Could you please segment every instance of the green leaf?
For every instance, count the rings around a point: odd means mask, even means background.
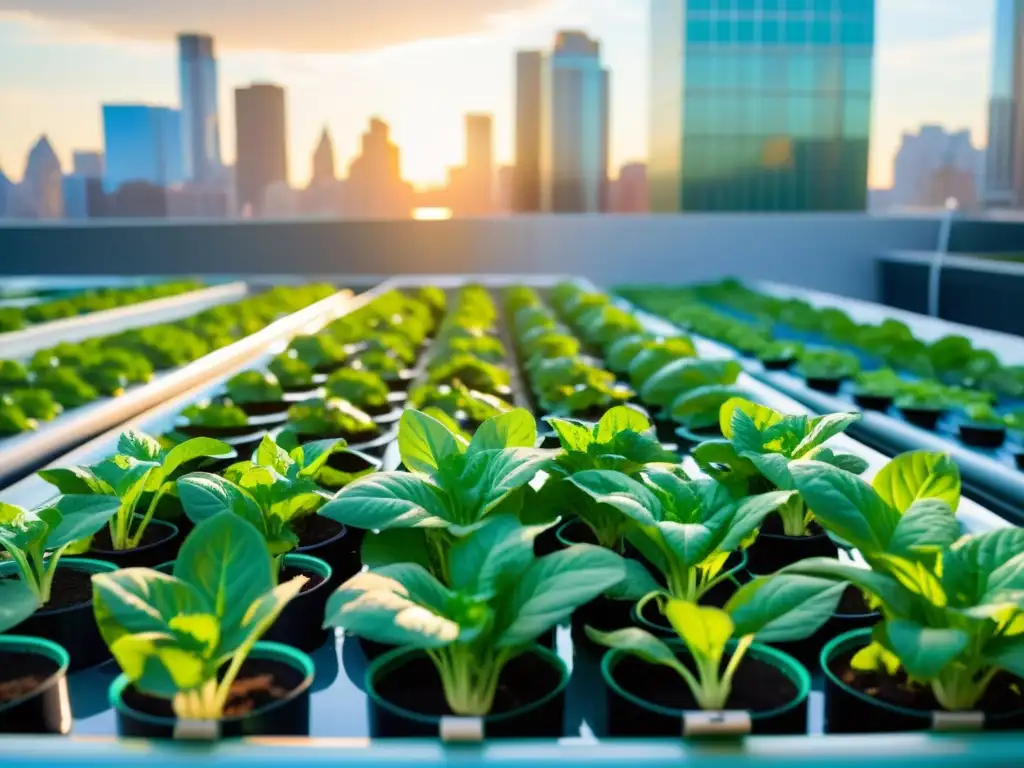
[[[1008,527],[981,534],[964,537],[943,553],[942,564],[942,586],[955,605],[976,605],[989,590],[990,575],[1017,558],[1024,549],[1024,528]],[[1000,591],[1007,583],[1013,583],[1006,578],[1011,572],[1005,570],[996,583]]]
[[[454,434],[440,422],[432,417],[413,409],[405,409],[399,423],[399,450],[403,464],[410,472],[431,475],[437,470],[442,460],[449,456],[463,453],[466,448],[465,442]]]
[[[299,474],[304,477],[314,478],[324,467],[332,455],[346,449],[347,445],[346,441],[342,439],[326,439],[306,443],[292,450],[289,457],[301,467]]]
[[[742,366],[735,360],[711,360],[695,358],[683,358],[668,364],[648,379],[639,390],[644,403],[665,407],[669,407],[681,392],[711,385],[729,385],[734,383],[742,372]]]
[[[366,566],[371,569],[402,562],[418,564],[430,568],[430,556],[428,547],[426,528],[392,528],[375,533],[369,530],[364,537],[360,551],[360,561]]]
[[[945,502],[955,511],[960,503],[961,481],[958,468],[948,454],[920,451],[901,454],[893,459],[875,476],[872,485],[882,499],[889,505],[902,513],[907,511],[914,502],[923,499],[937,499]]]
[[[796,497],[796,493],[792,491],[777,491],[748,497],[737,507],[716,548],[720,552],[731,552],[739,549],[741,545],[768,515],[790,502]]]
[[[635,409],[627,406],[616,406],[603,414],[594,431],[594,439],[599,443],[610,442],[618,433],[629,431],[640,433],[648,431],[651,427],[649,420],[641,413]]]
[[[0,634],[16,627],[35,612],[39,607],[39,603],[35,595],[22,579],[0,579]]]
[[[400,583],[412,600],[433,610],[443,612],[446,605],[450,603],[455,596],[454,592],[446,587],[425,568],[417,564],[411,563],[396,563],[376,569],[375,573],[380,576],[392,579]]]
[[[808,558],[779,570],[772,578],[785,575],[799,574],[818,577],[840,582],[847,582],[879,598],[891,615],[900,616],[913,616],[919,614],[923,606],[920,597],[908,589],[897,579],[891,575],[848,563],[841,562],[835,558]]]
[[[765,439],[761,431],[750,416],[740,409],[733,411],[731,429],[732,433],[731,440],[732,444],[741,455],[748,456],[755,454],[761,454],[765,452]]]
[[[1024,677],[1024,635],[1015,635],[1017,636],[1002,639],[995,647],[995,652],[993,653],[986,649],[986,661],[990,664],[1006,671],[1018,678]]]
[[[469,522],[474,522],[498,507],[512,494],[532,481],[537,473],[550,467],[551,458],[549,452],[528,448],[511,448],[502,450],[478,452],[471,457],[460,480],[460,487],[472,487],[472,497],[482,501],[474,511],[475,517]]]
[[[233,450],[230,445],[218,440],[206,437],[199,437],[188,440],[176,446],[169,451],[163,461],[161,469],[164,477],[168,477],[180,467],[189,462],[199,458],[208,457],[218,457],[229,456],[233,454]]]
[[[254,461],[256,465],[273,469],[284,476],[295,459],[268,434],[263,437],[255,453]],[[301,453],[304,449],[300,446],[294,450]]]
[[[606,591],[603,596],[607,599],[634,602],[653,592],[662,590],[662,585],[657,582],[644,564],[637,560],[630,558],[622,558],[626,574],[620,582]]]
[[[256,642],[271,626],[292,599],[296,597],[309,580],[303,576],[296,576],[288,581],[278,585],[272,590],[263,594],[249,606],[248,610],[242,619],[242,628],[246,633],[246,640],[238,645]],[[222,645],[226,644],[222,639]]]
[[[191,473],[177,480],[176,484],[178,495],[186,514],[193,523],[198,524],[216,515],[226,512],[240,516],[261,531],[265,530],[262,510],[250,494],[234,484],[215,475],[207,473]]]
[[[662,507],[656,495],[641,483],[619,472],[603,470],[588,470],[574,474],[567,480],[600,504],[607,504],[641,525],[654,526],[662,516]]]
[[[63,494],[113,494],[116,490],[100,478],[89,467],[71,467],[40,470],[37,474],[41,479],[54,486]]]
[[[633,627],[605,633],[588,626],[586,630],[587,636],[595,643],[609,648],[618,649],[635,655],[649,663],[663,665],[678,671],[683,668],[675,654],[663,641],[642,629]]]
[[[665,544],[676,562],[687,568],[693,567],[704,561],[714,549],[715,545],[714,532],[703,524],[691,523],[684,524],[667,521],[657,523],[657,529],[661,534]]]
[[[449,557],[450,583],[453,589],[473,594],[498,593],[513,586],[534,559],[534,538],[545,529],[541,526],[524,526],[515,518],[509,515],[495,515],[472,535],[461,540],[452,547]]]
[[[60,515],[59,523],[48,534],[45,545],[47,549],[56,550],[73,542],[90,537],[102,528],[118,510],[121,504],[120,500],[114,496],[66,495],[59,498],[53,507]]]
[[[128,430],[120,435],[117,447],[117,453],[131,457],[141,461],[151,461],[158,462],[163,453],[160,443],[154,438],[144,433],[133,430]]]
[[[441,648],[458,640],[460,628],[457,623],[415,602],[404,585],[395,579],[370,571],[358,574],[347,581],[327,600],[325,626],[342,628],[355,635],[383,643],[421,648]]]
[[[861,418],[860,413],[837,413],[825,415],[813,421],[813,426],[808,434],[801,440],[792,453],[793,458],[799,458],[804,456],[814,449],[820,446],[833,437],[844,432],[849,426]]]
[[[508,614],[511,619],[497,641],[497,646],[515,648],[529,644],[551,627],[568,617],[574,610],[616,585],[626,574],[622,559],[611,551],[595,546],[579,544],[535,560],[523,575],[509,601]]]
[[[784,415],[772,409],[742,398],[733,398],[722,405],[719,414],[719,420],[720,428],[724,437],[731,440],[734,434],[732,427],[734,415],[737,411],[745,413],[750,419],[758,430],[763,430],[782,421]]]
[[[911,557],[927,552],[940,552],[952,546],[961,537],[961,529],[954,512],[945,501],[937,499],[920,499],[912,504],[904,513],[900,519],[888,546],[888,552],[905,557]]]
[[[662,610],[665,616],[699,663],[703,660],[717,661],[721,659],[726,645],[734,634],[734,623],[726,611],[710,606],[702,606],[682,600],[668,599]]]
[[[910,621],[896,619],[886,622],[884,626],[888,643],[892,650],[899,658],[903,667],[911,677],[924,681],[933,679],[962,652],[967,648],[970,639],[966,632],[956,629],[948,629],[925,627]]]
[[[528,410],[517,408],[489,418],[476,430],[467,450],[471,454],[487,450],[497,450],[509,448],[534,448],[537,441],[536,421]]]
[[[892,538],[899,520],[899,514],[886,504],[864,480],[847,472],[820,462],[799,461],[791,463],[789,469],[797,488],[819,523],[829,531],[853,545],[866,554],[884,551]]]
[[[242,620],[252,603],[274,587],[274,577],[270,558],[262,533],[240,517],[232,514],[220,514],[209,518],[198,524],[183,544],[174,565],[174,576],[195,588],[205,599],[212,613],[217,618],[222,636],[222,653],[230,653],[245,640],[245,633],[241,631]]]
[[[827,622],[836,609],[847,584],[830,579],[804,575],[779,573],[768,577],[761,577],[742,586],[727,603],[726,610],[731,616],[736,626],[736,635],[743,636],[753,633],[760,642],[784,642],[804,639],[811,635]]]
[[[545,419],[558,435],[563,450],[582,452],[586,452],[594,440],[591,429],[581,424],[567,419],[549,417]]]
[[[443,492],[424,477],[404,472],[383,472],[364,477],[340,490],[334,498],[321,508],[319,514],[343,524],[368,530],[382,530],[398,527],[444,527],[449,524],[450,514]]]
[[[720,411],[723,405],[741,394],[741,389],[711,385],[681,393],[672,403],[669,410],[672,420],[690,429],[703,429],[719,424]]]
[[[779,490],[792,490],[796,487],[792,476],[789,470],[791,462],[784,454],[775,453],[743,452],[742,457],[748,459],[769,482]]]

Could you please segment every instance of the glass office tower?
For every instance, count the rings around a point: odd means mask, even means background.
[[[186,180],[183,158],[181,115],[179,111],[170,108],[145,105],[116,104],[102,106],[106,164],[103,180],[104,191],[112,193],[128,182],[142,182],[165,188]]]
[[[1024,83],[1022,79],[1022,35],[1024,31],[1024,0],[997,0],[993,44],[992,81],[989,105],[989,128],[986,158],[985,205],[992,207],[1015,207],[1024,203],[1024,123],[1020,111],[1024,106]]]
[[[865,210],[866,202],[875,25],[875,0],[651,0],[652,46],[650,166],[651,202],[653,211],[822,211]]]
[[[182,34],[178,36],[179,54],[179,73],[183,150],[186,176],[189,180],[204,182],[218,179],[221,172],[221,161],[217,82],[217,64],[212,36],[199,34]]]

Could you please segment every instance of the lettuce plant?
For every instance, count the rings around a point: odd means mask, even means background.
[[[475,357],[466,353],[458,353],[440,361],[428,369],[427,380],[432,384],[451,384],[457,381],[471,389],[486,393],[493,394],[510,385],[511,377],[507,368]]]
[[[544,526],[524,526],[511,515],[498,515],[488,519],[450,547],[450,579],[443,583],[417,563],[396,563],[358,574],[342,585],[328,601],[325,624],[375,641],[422,649],[438,670],[448,706],[459,716],[484,716],[490,712],[502,672],[509,661],[527,650],[544,632],[570,616],[574,610],[618,583],[624,575],[623,559],[611,552],[589,545],[579,545],[536,559],[532,541]]]
[[[685,391],[679,394],[668,409],[668,415],[674,422],[691,431],[707,429],[719,426],[721,407],[735,397],[744,397],[744,393],[736,387],[712,384]]]
[[[279,401],[283,398],[284,392],[282,387],[276,376],[271,373],[263,373],[259,371],[244,371],[230,378],[225,385],[228,398],[234,403],[258,403]]]
[[[384,380],[376,373],[366,370],[358,370],[350,368],[343,368],[336,371],[329,376],[325,386],[329,396],[340,398],[359,408],[371,408],[378,409],[387,406],[390,391]]]
[[[650,376],[639,390],[640,396],[645,404],[670,409],[674,403],[687,392],[710,386],[728,386],[734,384],[742,372],[742,367],[736,360],[705,360],[694,358],[682,358],[668,364]]]
[[[38,472],[39,476],[65,494],[80,494],[116,497],[119,501],[118,509],[109,522],[110,536],[114,549],[120,551],[132,549],[138,546],[163,497],[175,493],[174,476],[187,463],[203,458],[220,458],[232,455],[232,449],[223,442],[209,438],[197,438],[186,441],[168,450],[164,449],[158,440],[141,432],[129,431],[120,435],[117,454],[95,465],[44,470]],[[150,499],[143,514],[138,514],[139,505],[147,493]]]
[[[652,465],[641,471],[639,482],[618,471],[590,470],[571,475],[570,481],[597,503],[617,509],[628,520],[626,537],[663,576],[667,594],[674,598],[694,603],[729,575],[721,573],[730,555],[752,543],[765,516],[790,502],[796,491],[772,492],[736,501],[725,488],[713,480],[690,481],[681,468],[668,465]],[[659,589],[656,585],[649,585],[643,592]],[[647,575],[641,568],[640,577]]]
[[[38,420],[27,416],[23,410],[8,397],[3,397],[0,401],[0,436],[12,436],[36,430],[39,426]]]
[[[237,516],[224,514],[205,520],[189,535],[179,552],[172,575],[141,568],[130,568],[93,576],[93,601],[97,627],[115,659],[133,684],[145,694],[171,700],[174,715],[182,719],[215,720],[222,718],[230,690],[255,644],[309,579],[301,575],[277,586],[271,560],[258,531]]]
[[[18,408],[28,417],[40,421],[50,421],[59,416],[63,409],[47,389],[16,389],[7,394],[0,396],[0,401],[8,401]]]
[[[859,359],[851,353],[833,349],[807,349],[803,351],[796,367],[796,372],[805,378],[830,379],[840,379],[852,377],[859,373],[861,367]]]
[[[725,403],[720,409],[720,426],[725,439],[705,442],[693,449],[693,457],[707,473],[727,486],[737,495],[747,495],[773,490],[795,490],[791,469],[799,462],[814,460],[834,465],[858,474],[868,468],[865,460],[850,454],[838,454],[823,445],[831,438],[841,433],[861,416],[855,413],[846,414],[840,413],[816,417],[786,415],[738,397]],[[813,513],[801,496],[795,496],[778,510],[786,536],[807,536]]]
[[[295,353],[298,359],[313,368],[341,363],[347,358],[347,353],[341,344],[326,334],[321,334],[313,336],[296,336],[289,345],[289,350]]]
[[[342,489],[319,513],[337,522],[357,528],[381,531],[380,535],[366,539],[373,552],[364,549],[363,562],[372,565],[400,562],[419,562],[445,583],[450,584],[449,552],[455,541],[479,527],[488,516],[501,512],[525,516],[534,511],[523,507],[525,489],[539,471],[549,468],[549,453],[536,449],[536,422],[528,412],[520,408],[484,421],[468,443],[429,415],[410,409],[404,412],[399,425],[399,446],[402,462],[409,472],[381,472],[361,478]]]
[[[61,557],[70,546],[81,539],[87,539],[108,522],[118,509],[119,501],[115,496],[63,495],[50,506],[32,512],[9,504],[0,503],[0,544],[16,567],[20,581],[33,597],[37,605],[46,605],[50,599],[53,580]]]
[[[281,385],[286,388],[313,387],[313,368],[293,354],[285,352],[273,358],[268,365],[268,369],[278,380]]]
[[[212,402],[198,403],[190,405],[183,410],[181,415],[192,425],[200,427],[209,427],[214,428],[247,426],[249,418],[245,411],[230,401],[222,402]]]
[[[481,423],[489,418],[511,410],[512,406],[499,397],[472,390],[456,381],[453,385],[422,385],[414,388],[409,394],[409,405],[413,408],[426,411],[432,409],[440,410],[452,418],[464,418],[472,422]]]
[[[291,406],[288,411],[288,422],[290,427],[300,434],[317,435],[333,435],[346,434],[351,436],[360,435],[373,436],[379,429],[368,414],[346,401],[336,397],[331,397],[326,399],[311,399]]]
[[[698,352],[691,339],[684,336],[679,336],[645,342],[643,346],[626,364],[630,382],[637,388],[642,388],[652,376],[670,364],[682,359],[695,358]],[[624,352],[620,342],[609,348],[609,354],[615,351],[616,362],[623,362]],[[613,365],[610,359],[609,366]]]
[[[779,588],[752,591],[745,584],[722,609],[675,598],[665,598],[662,611],[693,659],[695,669],[691,670],[666,643],[641,628],[628,628],[606,633],[587,627],[587,634],[596,643],[635,655],[648,663],[662,665],[674,670],[688,687],[699,707],[705,710],[727,710],[734,676],[754,639],[764,642],[783,642],[804,639],[818,630],[831,616],[838,604],[846,585],[825,579],[806,576],[780,583]],[[723,670],[723,663],[727,650],[731,654]]]

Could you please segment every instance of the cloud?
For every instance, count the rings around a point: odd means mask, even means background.
[[[214,35],[218,48],[302,52],[345,52],[377,49],[424,39],[466,35],[484,30],[497,15],[531,10],[546,4],[549,0],[287,0],[86,0],[0,0],[0,15],[7,13],[73,27],[85,27],[115,37],[137,40],[169,41],[178,31],[201,31]]]

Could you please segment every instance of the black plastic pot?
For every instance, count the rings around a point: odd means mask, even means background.
[[[835,378],[829,377],[806,377],[805,381],[808,387],[814,390],[832,394],[836,394],[840,391],[844,378],[842,377]]]
[[[400,419],[404,409],[399,406],[395,406],[389,403],[381,412],[371,412],[371,410],[366,410],[376,424],[383,427],[388,427],[398,422]]]
[[[551,431],[543,432],[538,436],[538,447],[546,450],[559,449],[561,444],[557,433]]]
[[[556,522],[539,534],[534,540],[534,550],[535,556],[539,557],[556,552],[565,546],[558,538],[558,530],[564,523],[564,518],[559,518]]]
[[[823,648],[820,657],[821,668],[824,673],[825,733],[882,733],[930,730],[1017,730],[1024,727],[1024,709],[1013,689],[1020,682],[1007,675],[997,675],[976,709],[983,714],[974,723],[969,712],[966,723],[955,723],[956,717],[937,708],[915,709],[894,704],[861,691],[842,679],[843,669],[848,664],[847,657],[871,643],[871,629],[858,629],[836,637]],[[991,706],[995,701],[1014,702],[1010,707],[1000,708]]]
[[[937,429],[938,423],[944,413],[943,409],[936,408],[916,407],[901,407],[899,410],[905,420],[909,423],[924,429],[933,431]]]
[[[315,582],[306,586],[284,609],[280,615],[263,637],[265,641],[276,642],[291,646],[305,652],[310,652],[322,646],[330,634],[323,626],[326,603],[332,591],[332,568],[324,561],[315,557],[294,553],[283,556],[281,582],[286,580],[285,574],[306,576]]]
[[[336,491],[351,481],[350,476],[380,470],[383,459],[363,453],[347,449],[343,451],[332,453],[328,459],[324,470],[318,475],[317,482],[324,488],[330,491]],[[332,472],[344,473],[342,476],[334,476]]]
[[[838,550],[836,544],[816,524],[812,524],[812,530],[817,531],[813,535],[796,537],[773,533],[761,532],[754,543],[747,549],[748,559],[748,570],[755,575],[766,575],[774,573],[781,568],[811,557],[836,557]]]
[[[980,424],[964,423],[959,426],[959,437],[967,445],[980,448],[993,449],[1001,447],[1006,440],[1007,432],[1006,427]]]
[[[287,410],[293,403],[283,400],[256,401],[246,402],[236,402],[235,404],[248,415],[252,417],[265,417],[276,416],[281,421],[285,421]]]
[[[607,735],[620,737],[703,735],[695,716],[699,710],[682,678],[675,674],[667,675],[664,667],[650,664],[614,648],[602,657],[601,670],[606,687],[607,703]],[[750,734],[805,734],[807,730],[807,701],[811,688],[811,679],[806,669],[794,659],[776,649],[755,643],[750,646],[738,667],[733,683],[733,692],[725,714],[739,711],[749,715]],[[780,700],[773,703],[761,690],[768,687],[763,679],[770,675],[777,682],[792,688],[792,692],[780,691]],[[678,641],[670,641],[670,645],[682,662],[688,663],[690,654]],[[757,696],[764,700],[764,707],[732,704]],[[730,641],[728,651],[735,649],[735,641]],[[711,730],[705,735],[716,735]]]
[[[410,369],[406,369],[399,372],[397,377],[384,380],[392,392],[407,392],[410,386],[417,376],[417,371]]]
[[[366,442],[350,444],[349,448],[354,451],[366,454],[375,458],[382,459],[389,445],[397,439],[398,431],[396,426],[390,426],[374,439]]]
[[[93,612],[92,596],[90,592],[87,600],[67,607],[37,610],[33,615],[11,630],[12,634],[26,635],[51,641],[67,650],[69,657],[68,671],[73,672],[90,667],[110,659],[111,655],[97,628]],[[58,579],[61,570],[69,570],[87,574],[105,573],[117,570],[117,566],[102,560],[62,557],[57,566]],[[0,578],[16,573],[14,562],[0,562]]]
[[[401,648],[388,652],[371,663],[366,672],[366,691],[369,698],[370,737],[446,737],[443,728],[452,714],[444,700],[440,677],[433,665],[422,650]],[[495,700],[497,712],[481,717],[482,736],[489,738],[557,738],[563,735],[565,689],[569,680],[569,672],[559,657],[550,650],[536,646],[510,661],[501,672],[499,689],[514,689],[520,699],[527,698],[528,704],[504,708],[504,701]]]
[[[0,635],[0,672],[7,682],[12,682],[17,674],[43,679],[30,691],[8,701],[0,701],[0,734],[38,734],[67,735],[72,729],[71,705],[66,677],[70,662],[67,651],[56,643],[35,637],[14,635]]]
[[[630,608],[630,619],[633,624],[657,636],[665,639],[678,638],[678,635],[661,612],[656,599],[633,603]],[[727,566],[733,566],[726,569],[727,579],[718,583],[700,597],[698,601],[701,605],[723,608],[735,592],[746,580],[745,565],[746,565],[745,552],[739,554],[743,557],[731,563],[727,562]]]
[[[772,371],[783,371],[788,370],[796,364],[798,358],[792,357],[791,358],[771,359],[760,360],[765,370]]]
[[[360,529],[350,528],[320,515],[313,515],[308,518],[298,530],[300,544],[295,550],[295,554],[307,555],[324,561],[332,570],[332,575],[329,580],[332,588],[356,573],[361,567],[359,552],[364,532]]]
[[[795,658],[812,671],[817,669],[823,647],[835,637],[855,630],[873,627],[882,619],[877,611],[871,611],[865,605],[861,610],[853,609],[845,612],[842,602],[838,609],[820,629],[809,637],[799,641],[780,643],[771,643],[771,645]],[[856,594],[855,588],[847,587],[847,594]]]
[[[886,411],[891,407],[894,401],[894,397],[892,396],[863,393],[854,393],[854,399],[857,405],[865,410]]]
[[[1015,452],[1014,455],[1015,462],[1017,466],[1020,470],[1024,471],[1024,452]]]
[[[186,417],[180,417],[175,420],[174,430],[189,437],[209,437],[222,440],[231,445],[236,445],[231,439],[237,439],[265,433],[285,420],[280,413],[272,413],[268,415],[250,416],[248,423],[243,425],[215,426],[192,424]]]
[[[248,736],[308,736],[310,708],[309,695],[315,672],[313,661],[303,652],[283,644],[261,642],[256,644],[241,668],[240,678],[270,672],[287,679],[275,681],[287,685],[287,695],[243,715],[223,718],[218,721],[181,721],[173,715],[169,701],[157,699],[139,693],[124,674],[118,676],[110,688],[110,702],[116,713],[117,732],[119,736],[168,739],[215,739]]]
[[[656,435],[659,441],[663,443],[675,443],[678,441],[677,432],[679,425],[671,419],[658,417],[654,421]]]
[[[91,557],[112,563],[119,568],[141,567],[150,568],[176,558],[182,542],[177,526],[169,522],[153,518],[148,524],[147,533],[151,531],[160,532],[160,537],[147,544],[128,550],[119,550],[91,547],[88,553]]]

